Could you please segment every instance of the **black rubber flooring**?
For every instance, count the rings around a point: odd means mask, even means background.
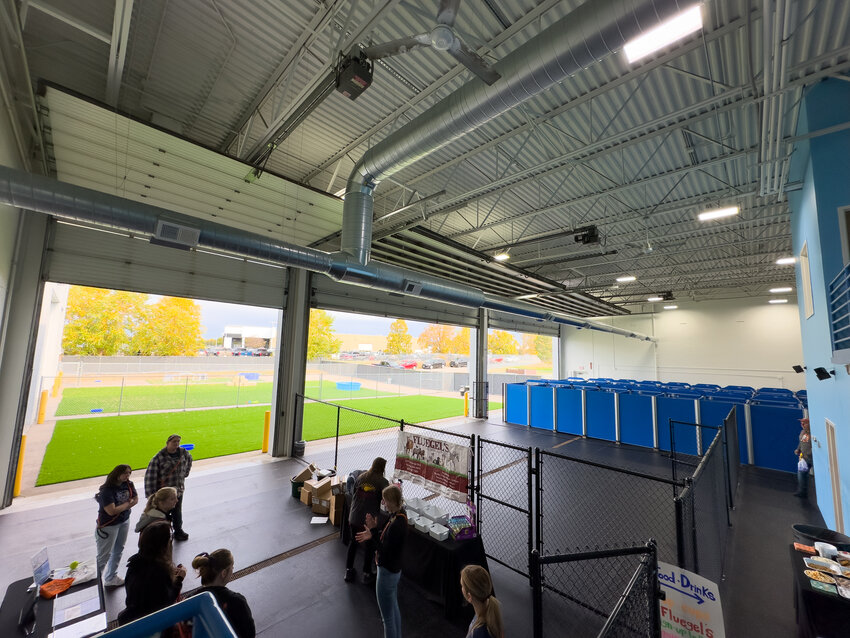
[[[188,479],[184,515],[190,540],[175,545],[175,561],[188,565],[196,553],[226,546],[235,554],[237,571],[256,564],[260,568],[233,581],[232,588],[245,594],[254,612],[260,637],[312,635],[381,636],[381,624],[373,594],[369,586],[343,583],[345,547],[333,535],[337,530],[328,524],[311,526],[309,510],[292,497],[288,478],[304,466],[299,460],[287,460],[196,472]],[[754,636],[791,637],[795,635],[791,570],[787,555],[792,523],[824,524],[813,499],[805,503],[791,496],[795,488],[795,476],[744,466],[727,547],[726,579],[721,583],[727,636]],[[41,548],[48,545],[53,564],[94,557],[93,524],[97,509],[91,493],[33,509],[0,513],[0,592],[9,584],[30,574],[29,558]],[[658,476],[670,476],[670,459],[652,451],[500,424],[469,421],[453,425],[450,429],[520,446],[535,446],[569,456],[614,464]],[[448,638],[465,636],[465,630],[444,620],[441,609],[425,597],[414,585],[402,579],[399,594],[405,637],[438,636]],[[507,636],[531,636],[531,600],[528,580],[492,561],[490,565],[498,596],[503,604]],[[106,604],[112,620],[123,606],[123,589],[109,591]],[[137,535],[131,531],[124,554],[125,561],[134,551]],[[200,584],[191,572],[186,581],[187,590]],[[327,451],[317,454],[321,464],[327,465]],[[136,507],[131,520],[134,525],[141,510]]]

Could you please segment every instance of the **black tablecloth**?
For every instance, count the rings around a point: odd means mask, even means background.
[[[835,594],[820,591],[813,588],[809,578],[803,573],[806,568],[803,558],[807,556],[795,550],[791,544],[791,558],[794,575],[794,596],[799,638],[846,638],[850,633],[850,600]]]
[[[24,636],[24,631],[18,628],[19,613],[34,596],[34,592],[28,592],[27,589],[34,579],[30,577],[12,583],[8,586],[0,608],[0,636],[7,637]],[[52,631],[53,600],[47,600],[39,598],[36,610],[38,621],[32,638],[46,638]]]
[[[481,538],[456,541],[452,540],[438,541],[427,534],[422,533],[411,527],[405,544],[402,573],[405,578],[411,580],[437,601],[443,604],[446,618],[467,625],[472,618],[474,612],[470,605],[465,605],[460,586],[460,573],[463,567],[470,564],[480,565],[487,568],[487,562]]]

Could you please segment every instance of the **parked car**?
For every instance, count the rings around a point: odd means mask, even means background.
[[[466,359],[455,359],[457,360],[452,360],[449,362],[449,366],[452,367],[468,367],[468,360]]]
[[[414,360],[405,360],[407,361],[403,361],[399,364],[401,368],[406,369],[415,369],[417,366],[417,362]]]
[[[231,351],[232,356],[250,356],[250,352],[246,348],[240,347],[232,348]]]
[[[266,348],[265,347],[261,347],[253,350],[252,355],[255,356],[271,356],[272,353]]]
[[[444,368],[445,364],[444,360],[440,359],[434,359],[430,360],[427,360],[422,363],[421,368],[424,369],[431,369]]]

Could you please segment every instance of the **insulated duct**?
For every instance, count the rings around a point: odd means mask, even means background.
[[[378,183],[461,136],[619,49],[628,41],[663,22],[683,7],[694,6],[694,0],[586,0],[582,5],[509,54],[492,67],[503,77],[489,86],[476,77],[471,78],[464,86],[368,150],[354,166],[347,183],[341,238],[341,251],[364,265],[369,262],[372,233],[374,190]]]

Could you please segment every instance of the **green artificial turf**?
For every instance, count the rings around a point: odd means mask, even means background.
[[[237,386],[223,379],[212,379],[201,381],[191,381],[188,385],[183,381],[165,384],[127,385],[123,387],[99,387],[65,388],[62,393],[62,399],[56,411],[55,416],[68,416],[88,414],[94,411],[109,414],[132,412],[225,406],[268,405],[271,401],[273,386],[272,382],[248,382]],[[374,389],[362,388],[356,391],[337,390],[335,381],[306,381],[305,394],[326,400],[395,395],[388,392],[379,392]]]
[[[118,464],[125,463],[137,470],[144,469],[152,456],[163,447],[169,434],[180,433],[183,443],[196,445],[191,454],[196,460],[261,449],[266,406],[250,407],[61,420],[57,422],[50,442],[47,447],[36,485],[43,485],[97,476],[104,476]],[[463,415],[463,399],[417,395],[359,400],[341,403],[358,411],[340,410],[341,435],[397,426],[396,422],[361,413],[367,412],[412,422],[422,422]],[[307,402],[304,408],[303,435],[304,440],[315,440],[335,436],[337,408],[327,404]],[[491,409],[501,409],[501,403],[490,402]],[[135,478],[140,482],[143,474],[138,473]]]

